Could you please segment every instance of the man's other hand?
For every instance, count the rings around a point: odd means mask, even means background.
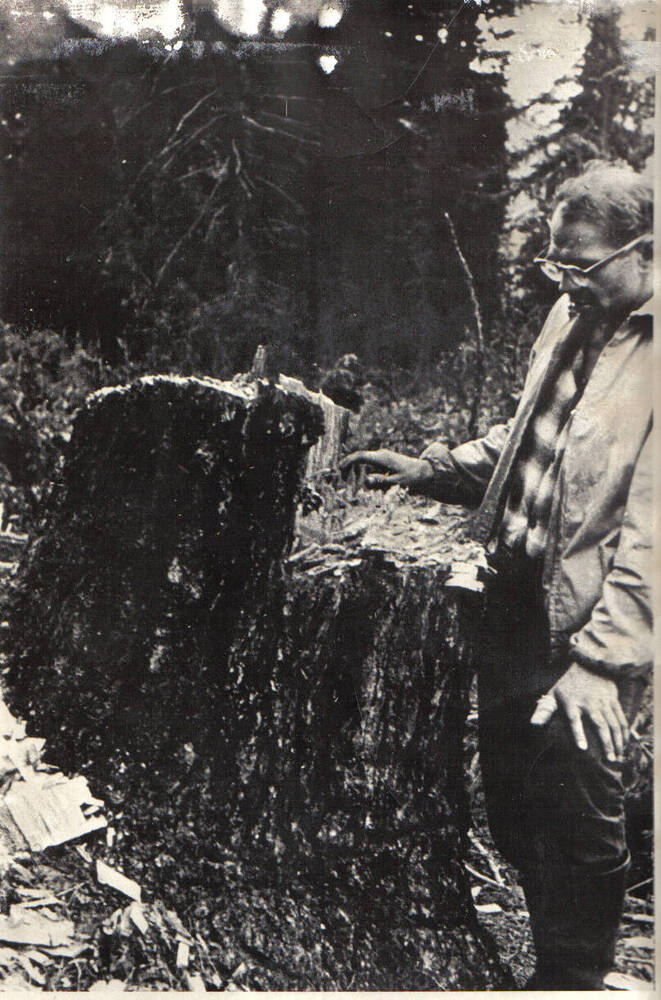
[[[370,466],[381,471],[366,475],[365,486],[372,488],[389,488],[396,485],[404,487],[418,486],[433,479],[434,475],[434,469],[428,461],[404,455],[385,449],[370,451],[358,451],[351,454],[341,461],[339,466],[341,471],[345,473],[355,466],[364,465]]]
[[[574,662],[551,689],[540,698],[530,721],[534,725],[546,725],[559,706],[564,710],[572,730],[577,746],[584,751],[588,747],[583,722],[584,717],[594,723],[608,760],[622,759],[629,734],[629,727],[620,703],[616,684],[608,678],[595,674]]]

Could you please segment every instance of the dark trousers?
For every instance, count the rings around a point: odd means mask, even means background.
[[[575,989],[600,989],[604,973],[612,966],[614,944],[621,913],[629,857],[625,837],[624,792],[621,777],[622,764],[606,761],[596,732],[585,721],[588,751],[578,750],[562,709],[543,727],[529,725],[537,701],[570,666],[566,650],[551,654],[538,568],[526,562],[502,566],[487,598],[478,666],[480,751],[489,826],[499,850],[520,872],[529,910],[537,957],[538,988]],[[631,722],[640,702],[643,684],[637,681],[623,685],[619,697]]]

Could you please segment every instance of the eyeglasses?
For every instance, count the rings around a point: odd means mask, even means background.
[[[640,236],[602,259],[586,268],[581,268],[575,265],[563,263],[549,259],[543,256],[537,257],[533,261],[540,266],[543,273],[551,280],[558,283],[562,280],[563,275],[568,275],[577,287],[587,287],[595,271],[599,268],[632,249],[640,243],[651,238],[652,234],[648,233]]]

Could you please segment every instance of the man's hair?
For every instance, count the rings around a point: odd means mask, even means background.
[[[564,181],[555,194],[552,207],[562,206],[563,221],[567,223],[582,221],[603,225],[609,242],[616,247],[622,246],[639,236],[652,231],[653,219],[653,189],[651,181],[624,163],[595,160],[588,163],[581,175]]]

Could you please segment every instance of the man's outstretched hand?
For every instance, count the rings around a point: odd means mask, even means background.
[[[540,698],[530,721],[534,725],[545,725],[559,707],[565,712],[578,747],[584,751],[588,747],[583,722],[584,717],[590,719],[597,730],[607,758],[611,760],[622,759],[629,734],[629,727],[620,703],[616,684],[610,679],[593,673],[574,662],[551,689]]]
[[[434,478],[434,470],[431,464],[425,460],[411,457],[386,449],[380,449],[372,451],[358,451],[351,454],[341,461],[339,465],[340,470],[345,473],[355,466],[362,465],[367,465],[382,471],[366,475],[365,485],[370,488],[389,488],[396,485],[404,487],[418,486]]]

